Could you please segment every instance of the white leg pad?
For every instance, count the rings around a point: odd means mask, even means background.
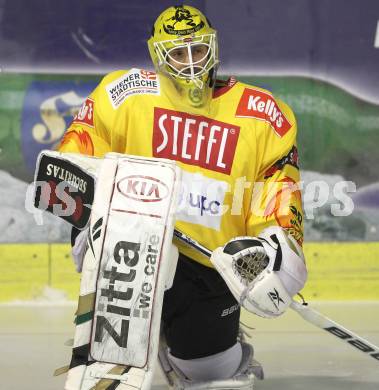
[[[253,359],[253,349],[251,345],[243,342],[241,342],[242,352],[242,357],[241,362],[237,371],[231,378],[218,380],[204,381],[189,381],[178,368],[172,365],[168,356],[168,351],[167,347],[161,338],[161,345],[159,353],[159,360],[160,366],[171,389],[180,390],[230,390],[234,389],[239,390],[253,390],[255,376],[256,377],[263,380],[263,370],[260,364]]]
[[[65,390],[89,390],[119,380],[118,389],[150,390],[157,358],[162,304],[165,287],[170,285],[175,270],[177,253],[172,244],[175,209],[181,172],[174,162],[158,159],[149,159],[113,155],[104,159],[98,176],[89,229],[88,249],[84,258],[74,344],[74,350],[78,351],[75,362],[70,365]],[[96,360],[92,365],[86,365],[85,351],[89,349],[88,360]]]
[[[238,341],[234,346],[222,352],[208,356],[200,358],[186,360],[175,357],[168,350],[168,357],[171,364],[183,373],[185,377],[189,378],[194,381],[209,381],[213,379],[227,379],[233,376],[239,367],[242,357],[242,346]]]

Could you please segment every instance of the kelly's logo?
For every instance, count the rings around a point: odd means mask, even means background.
[[[244,91],[236,111],[236,117],[249,117],[259,119],[268,122],[276,133],[278,135],[282,137],[291,129],[291,125],[280,109],[272,95],[259,90],[246,88]]]
[[[155,107],[154,116],[153,143],[153,157],[164,158],[180,161],[184,163],[201,167],[226,174],[230,174],[234,158],[236,147],[238,140],[240,128],[237,126],[213,120],[203,116],[197,116],[175,111]]]

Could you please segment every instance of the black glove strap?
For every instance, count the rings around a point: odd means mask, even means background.
[[[277,245],[275,261],[274,262],[273,271],[279,271],[281,267],[282,259],[282,251],[281,246],[277,237],[275,234],[274,234],[269,237],[277,244]]]
[[[229,254],[229,255],[233,255],[238,252],[243,250],[244,249],[255,246],[263,247],[263,246],[259,240],[253,239],[239,239],[230,242],[226,244],[223,250],[223,252]]]

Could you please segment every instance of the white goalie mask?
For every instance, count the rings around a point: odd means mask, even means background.
[[[151,36],[148,42],[149,51],[155,68],[158,73],[169,78],[173,83],[179,95],[175,101],[175,105],[179,101],[183,102],[187,101],[190,107],[205,107],[211,98],[219,60],[218,55],[217,34],[205,16],[198,9],[185,5],[171,7],[166,10],[159,16],[154,24]]]
[[[202,89],[207,79],[209,71],[218,63],[217,54],[217,44],[216,33],[197,36],[157,42],[153,43],[158,57],[158,68],[164,69],[172,76],[177,79],[192,81],[198,88]]]

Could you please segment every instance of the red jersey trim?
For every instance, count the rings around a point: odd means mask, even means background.
[[[237,83],[237,79],[233,76],[230,76],[228,80],[224,81],[225,80],[216,80],[216,84],[219,83],[225,84],[225,85],[215,88],[213,94],[213,98],[217,98],[223,95],[229,91]]]

